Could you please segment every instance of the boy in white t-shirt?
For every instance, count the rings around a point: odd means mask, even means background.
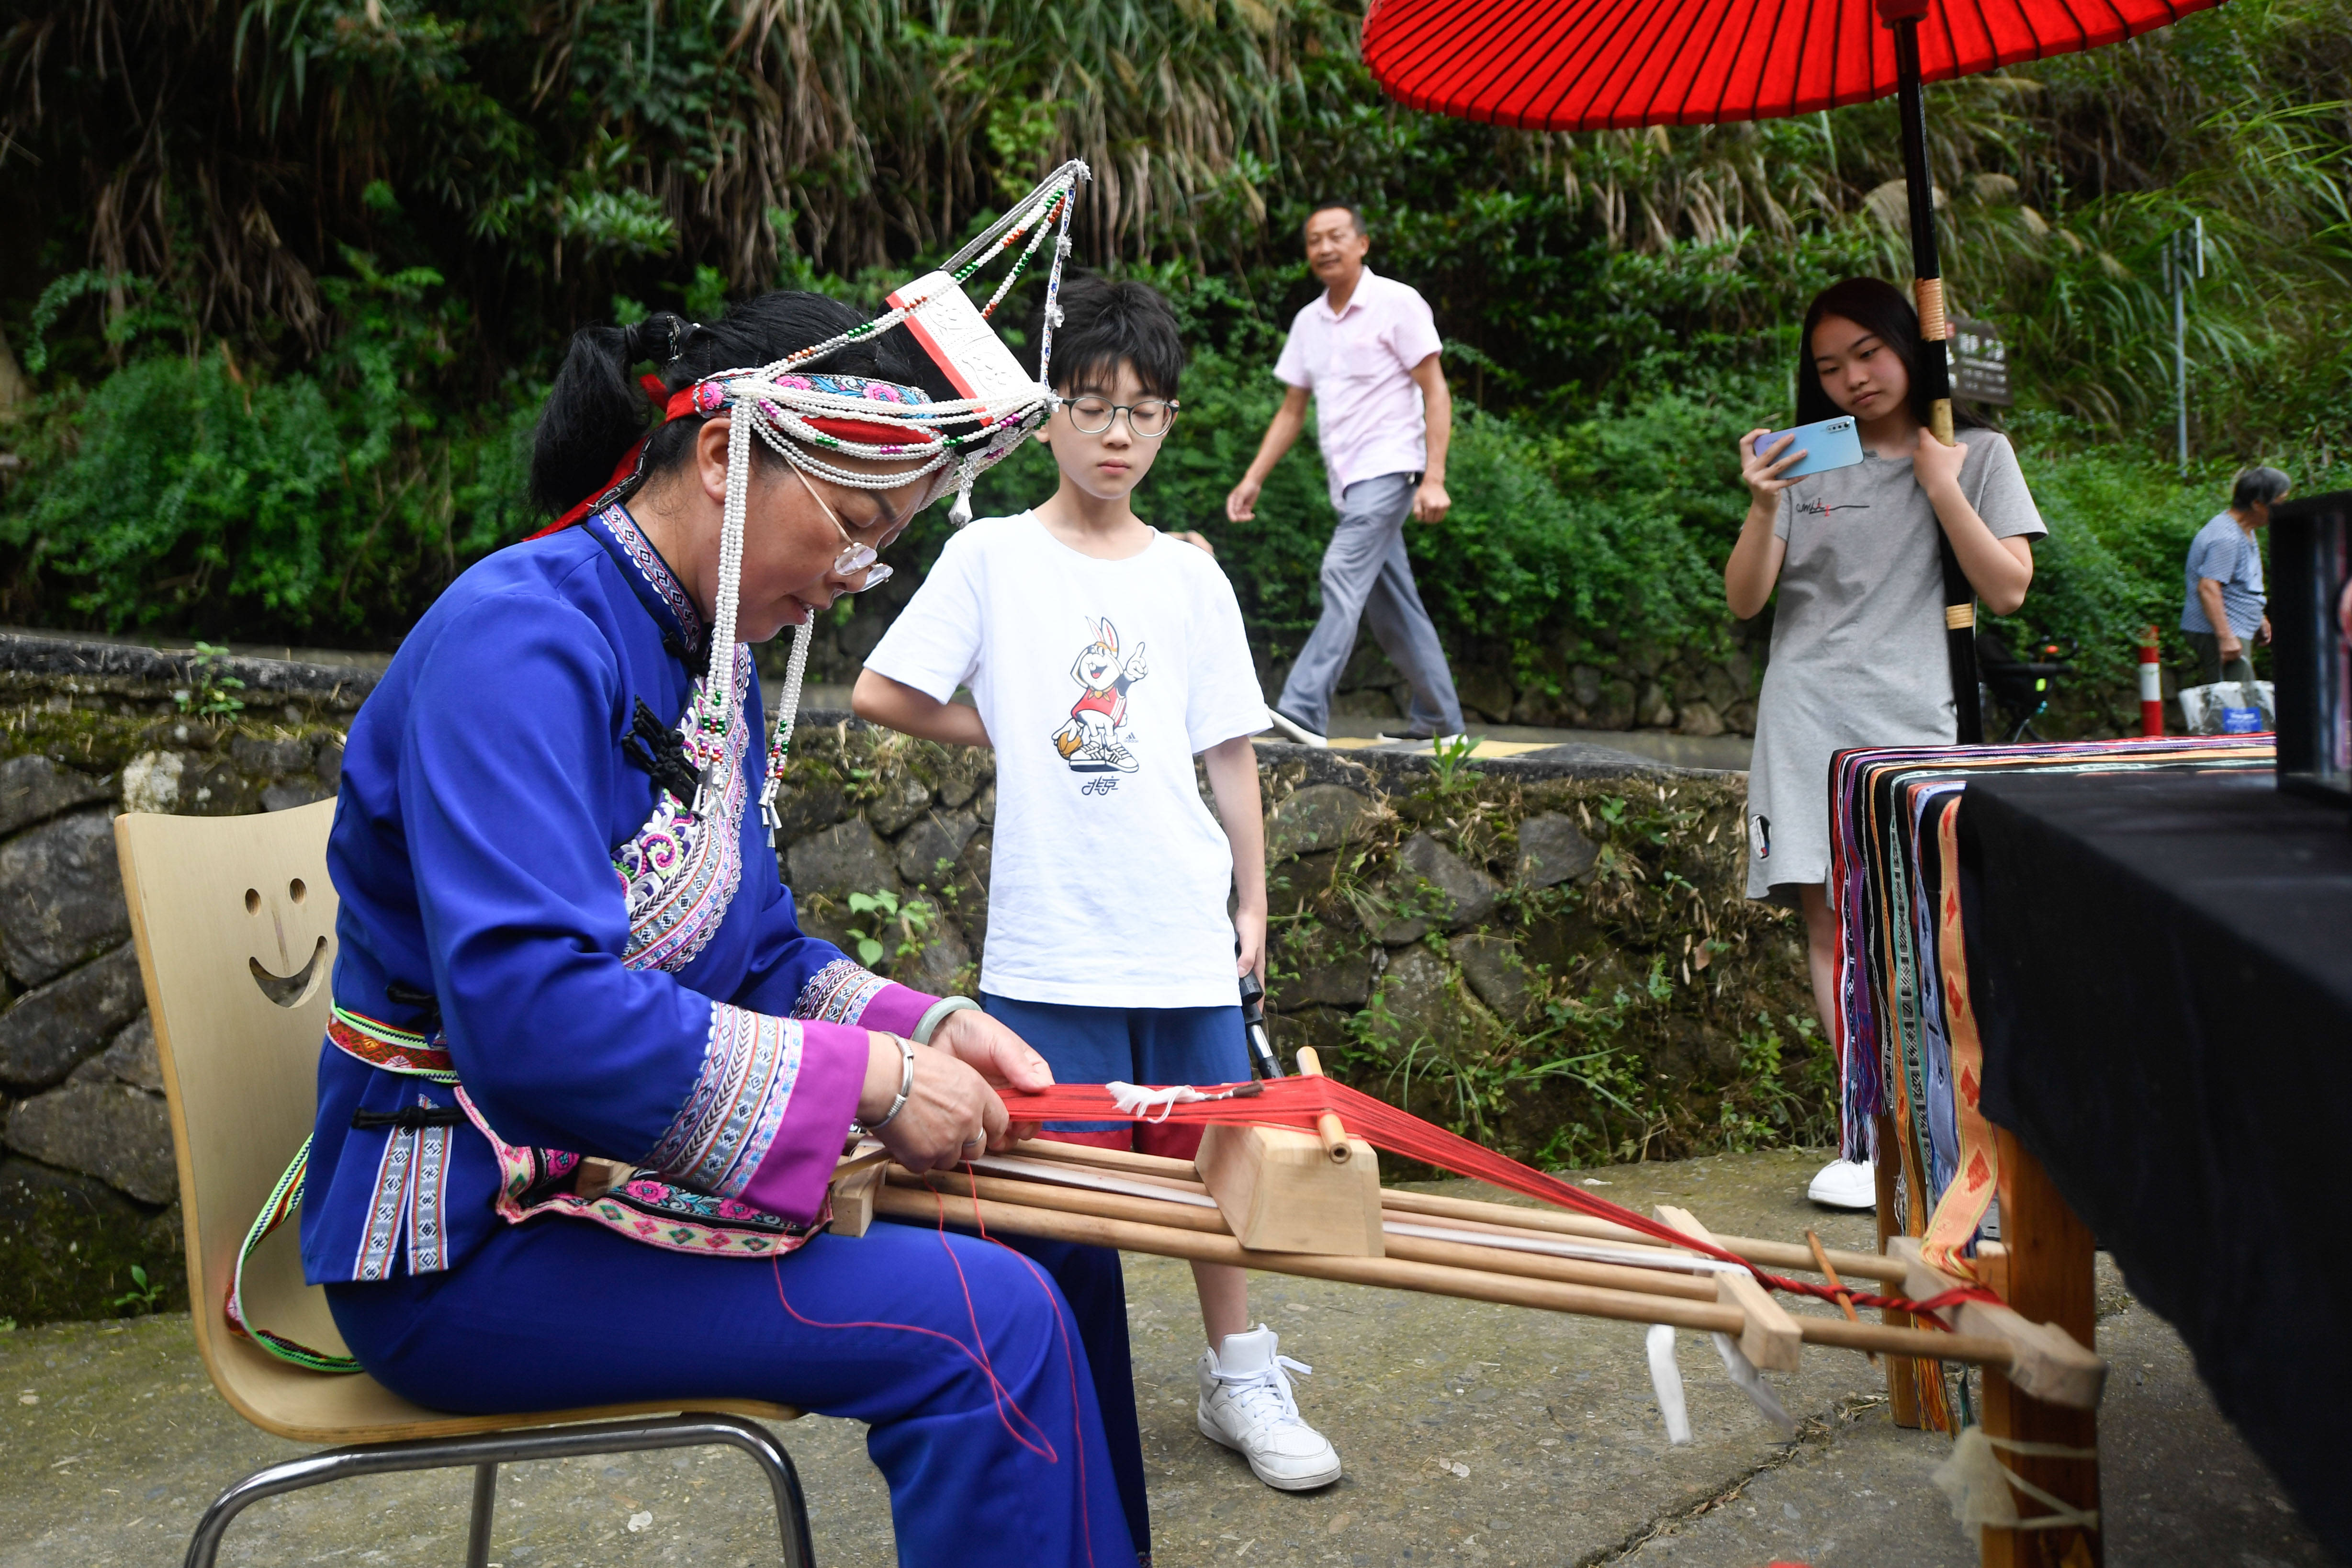
[[[1060,1082],[1237,1082],[1252,1076],[1236,988],[1241,973],[1263,973],[1267,913],[1261,807],[1252,736],[1268,721],[1234,591],[1209,553],[1143,524],[1129,504],[1173,421],[1184,353],[1173,312],[1150,287],[1080,277],[1065,283],[1050,373],[1062,401],[1040,436],[1061,469],[1057,493],[1029,513],[972,521],[949,542],[919,589],[868,658],[852,700],[867,721],[945,743],[994,746],[997,797],[980,1001],[1046,1057]],[[1209,1344],[1198,1365],[1200,1430],[1244,1455],[1262,1481],[1287,1490],[1327,1486],[1341,1473],[1337,1452],[1300,1419],[1273,1331],[1251,1324],[1242,1268],[1193,1264]],[[1121,1431],[1135,1432],[1123,1299],[1115,1251],[1070,1247],[1048,1264],[1074,1303],[1126,1495]],[[1199,1130],[1121,1124],[1055,1126],[1049,1136],[1192,1158]],[[1129,1516],[1143,1546],[1139,1439],[1134,1443]],[[1197,754],[1217,801],[1213,817],[1195,784]],[[968,685],[977,708],[949,701]]]

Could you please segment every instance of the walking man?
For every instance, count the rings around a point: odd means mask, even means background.
[[[1369,616],[1375,640],[1412,685],[1408,740],[1460,734],[1465,723],[1445,657],[1414,584],[1402,537],[1404,521],[1441,521],[1451,506],[1443,480],[1451,426],[1451,397],[1439,363],[1440,342],[1427,302],[1409,286],[1377,275],[1364,264],[1370,242],[1358,208],[1334,204],[1312,213],[1304,231],[1308,264],[1327,291],[1298,312],[1274,373],[1289,388],[1245,474],[1227,497],[1226,514],[1234,522],[1252,521],[1265,479],[1301,434],[1310,393],[1318,401],[1320,442],[1338,523],[1321,564],[1322,612],[1270,713],[1276,727],[1301,743],[1323,747],[1332,694],[1352,652],[1360,618]]]
[[[2230,508],[2210,520],[2194,537],[2188,553],[2181,628],[2200,662],[2203,683],[2254,679],[2247,640],[2269,641],[2271,629],[2265,612],[2264,583],[2255,531],[2269,522],[2272,504],[2287,495],[2290,477],[2275,468],[2253,467],[2238,475]]]

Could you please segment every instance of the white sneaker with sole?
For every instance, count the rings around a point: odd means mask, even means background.
[[[1276,1353],[1277,1335],[1263,1323],[1252,1331],[1226,1336],[1218,1351],[1203,1351],[1197,1366],[1199,1394],[1196,1423],[1202,1435],[1242,1454],[1261,1482],[1281,1490],[1305,1490],[1329,1485],[1340,1478],[1342,1465],[1331,1443],[1300,1418],[1287,1373],[1307,1373],[1311,1368]]]
[[[1286,715],[1279,710],[1269,705],[1266,710],[1272,726],[1294,742],[1316,749],[1328,749],[1328,742],[1326,736],[1308,729],[1301,723]]]
[[[1811,1181],[1807,1194],[1811,1201],[1831,1207],[1852,1210],[1874,1210],[1876,1205],[1876,1184],[1874,1166],[1868,1162],[1838,1160],[1824,1166]]]

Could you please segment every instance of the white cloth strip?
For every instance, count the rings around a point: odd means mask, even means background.
[[[1748,1271],[1742,1266],[1656,1248],[1629,1249],[1542,1236],[1466,1230],[1393,1218],[1383,1218],[1383,1232],[1409,1237],[1452,1242],[1679,1273],[1702,1274]]]
[[[1734,1384],[1748,1396],[1769,1425],[1777,1430],[1784,1441],[1795,1438],[1798,1426],[1757,1368],[1729,1334],[1718,1331],[1710,1335],[1716,1349]]]
[[[1657,1400],[1671,1446],[1688,1446],[1692,1440],[1682,1379],[1675,1355],[1675,1330],[1669,1324],[1654,1324],[1648,1329],[1646,1338],[1647,1357]]]
[[[1993,1452],[1996,1447],[2031,1457],[2054,1458],[2095,1462],[2097,1450],[1990,1436],[1979,1425],[1963,1428],[1949,1457],[1930,1477],[1950,1501],[1956,1521],[1967,1527],[2034,1531],[2065,1528],[2099,1529],[2099,1510],[2079,1510],[2000,1464]],[[2017,1510],[2012,1488],[2053,1510],[2047,1514],[2023,1519]]]
[[[989,1155],[963,1163],[979,1173],[1039,1181],[1052,1184],[1160,1201],[1213,1210],[1218,1207],[1213,1197],[1109,1174],[1096,1167],[1071,1166],[1055,1162],[1005,1155]]]

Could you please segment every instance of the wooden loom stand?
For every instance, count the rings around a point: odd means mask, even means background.
[[[1999,1193],[2002,1241],[1979,1245],[1979,1260],[1989,1283],[2014,1312],[2031,1323],[2051,1323],[2083,1346],[2095,1347],[2093,1237],[2033,1156],[2005,1129],[1994,1127],[2000,1161]],[[2035,1396],[2019,1386],[2010,1369],[1987,1363],[1983,1372],[1982,1428],[1990,1438],[2057,1446],[2096,1453],[2096,1401],[2083,1408]],[[2104,1562],[2103,1531],[2090,1526],[2031,1531],[1985,1528],[1980,1536],[1981,1562],[1985,1568],[2098,1568]],[[2099,1509],[2099,1469],[2096,1459],[2021,1456],[1995,1448],[2001,1465],[2078,1510]],[[1902,1238],[1894,1220],[1895,1142],[1891,1118],[1880,1118],[1877,1147],[1878,1227],[1882,1253],[1895,1250]],[[1909,1380],[1891,1355],[1886,1362],[1891,1411],[1900,1426],[1921,1425]],[[2022,1520],[2051,1511],[2021,1492],[2014,1497]],[[1890,1311],[1883,1314],[1890,1324],[1908,1316]]]
[[[1790,1368],[1801,1342],[2008,1368],[2067,1397],[2097,1397],[2097,1378],[2084,1375],[2085,1353],[2000,1310],[1956,1332],[1788,1314],[1775,1302],[1748,1300],[1748,1277],[1639,1267],[1611,1259],[1557,1256],[1540,1249],[1566,1242],[1666,1259],[1678,1254],[1652,1237],[1591,1216],[1379,1188],[1366,1184],[1373,1160],[1362,1152],[1345,1164],[1317,1153],[1321,1173],[1305,1177],[1376,1194],[1377,1211],[1368,1246],[1361,1226],[1340,1226],[1324,1251],[1286,1251],[1244,1247],[1234,1236],[1225,1194],[1213,1194],[1192,1163],[1039,1140],[956,1171],[919,1177],[885,1164],[872,1150],[845,1161],[835,1191],[835,1229],[855,1236],[875,1216],[929,1226],[942,1222],[1284,1273],[1727,1334],[1766,1351],[1766,1364]],[[1770,1268],[1814,1268],[1809,1247],[1725,1236],[1717,1244]],[[1843,1274],[1892,1284],[1912,1271],[1898,1258],[1830,1251],[1823,1256]],[[1302,1179],[1295,1163],[1260,1173],[1260,1183]],[[1287,1135],[1312,1146],[1330,1141],[1320,1131]]]

